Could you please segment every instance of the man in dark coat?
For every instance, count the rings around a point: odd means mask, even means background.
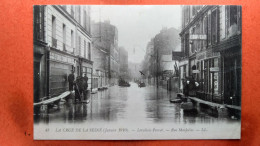
[[[79,101],[80,102],[82,98],[81,99],[84,89],[84,80],[82,76],[78,76],[75,82],[75,88],[74,86],[75,92],[75,100],[78,99]]]
[[[74,71],[72,69],[71,71],[71,75],[70,73],[68,77],[69,87],[69,91],[72,91],[73,89],[73,83],[75,79],[74,75]]]
[[[83,78],[84,80],[84,89],[83,93],[84,97],[84,100],[88,100],[87,99],[88,90],[87,92],[88,86],[88,78],[85,73]]]

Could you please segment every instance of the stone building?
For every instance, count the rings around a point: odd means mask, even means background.
[[[123,47],[119,47],[119,63],[120,67],[119,72],[121,78],[125,79],[129,79],[128,72],[128,53]]]
[[[181,51],[180,48],[180,43],[179,34],[178,36],[179,31],[177,29],[173,28],[163,28],[156,36],[149,41],[146,48],[146,52],[143,63],[143,72],[145,72],[148,84],[161,84],[159,85],[165,84],[166,87],[167,81],[173,74],[175,72],[174,65],[176,61],[172,56],[172,52]]]
[[[46,67],[46,73],[45,77],[47,78],[46,83],[47,87],[46,96],[47,98],[51,98],[57,96],[66,91],[68,91],[68,83],[67,78],[71,71],[71,70],[75,71],[75,77],[80,76],[87,75],[89,79],[88,82],[89,86],[88,87],[91,91],[92,69],[91,53],[90,16],[90,6],[63,5],[49,5],[43,6],[35,6],[34,9],[39,9],[43,11],[39,16],[36,15],[37,13],[35,10],[34,14],[34,25],[35,23],[34,35],[42,31],[44,32],[42,43],[45,47],[44,55],[46,59],[42,62],[41,67]],[[34,51],[38,53],[40,49],[37,49],[37,45],[34,43]],[[38,16],[40,19],[42,24],[38,24]],[[34,61],[36,61],[38,57],[34,57]]]
[[[104,51],[108,53],[108,64],[107,75],[109,79],[109,84],[112,85],[117,84],[117,82],[119,75],[119,58],[118,39],[118,32],[117,28],[108,21],[104,21],[106,22],[101,22],[93,23],[92,26],[92,35],[96,37],[96,38],[93,42],[94,45],[97,46],[101,47]]]
[[[182,6],[182,30],[180,34],[181,38],[181,46],[184,56],[180,62],[180,77],[183,81],[186,77],[193,76],[198,83],[199,81],[199,89],[196,93],[196,97],[208,101],[218,103],[240,105],[241,93],[241,6],[204,6]]]

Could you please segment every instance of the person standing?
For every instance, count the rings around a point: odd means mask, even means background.
[[[88,99],[87,95],[88,93],[88,89],[87,91],[88,87],[88,78],[85,72],[83,79],[84,81],[84,91],[83,92],[84,100],[87,100]]]
[[[71,70],[71,75],[70,73],[68,77],[69,87],[69,91],[72,91],[73,89],[73,83],[75,79],[74,72],[75,71]]]
[[[75,82],[75,87],[74,85],[75,93],[75,100],[79,99],[78,100],[80,103],[82,99],[82,94],[84,90],[84,80],[82,76],[78,76]]]

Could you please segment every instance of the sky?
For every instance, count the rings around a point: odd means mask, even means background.
[[[146,48],[147,44],[155,35],[159,33],[162,28],[166,27],[168,28],[173,27],[180,30],[181,24],[181,7],[176,5],[142,5],[144,6],[138,5],[126,5],[122,6],[118,5],[110,5],[96,6],[92,5],[91,8],[91,15],[92,19],[96,22],[102,21],[109,20],[111,24],[116,26],[118,30],[118,46],[124,47],[128,52],[128,57],[130,62],[140,63],[144,58]]]

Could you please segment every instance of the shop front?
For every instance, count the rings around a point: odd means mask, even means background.
[[[188,75],[188,59],[183,59],[185,60],[181,60],[179,63],[179,67],[180,75],[179,80],[180,78],[179,82],[181,84],[179,85],[180,91],[183,91],[184,85],[183,87],[183,83],[185,79]]]
[[[195,78],[195,79],[199,84],[199,88],[196,94],[198,98],[208,101],[217,103],[221,103],[222,102],[221,95],[221,88],[219,87],[220,83],[220,79],[221,75],[220,70],[220,53],[216,53],[211,50],[207,50],[202,52],[201,52],[196,55],[196,64],[194,70],[195,68],[197,69],[193,71]]]
[[[66,53],[58,50],[54,50],[54,49],[50,51],[50,59],[49,66],[50,70],[49,79],[49,89],[50,95],[51,97],[59,95],[64,92],[67,91],[68,91],[68,82],[67,78],[68,76],[71,72],[71,70],[75,70],[75,61],[77,58],[71,54]],[[77,75],[77,70],[76,73]]]
[[[242,63],[241,60],[241,52],[239,47],[235,48],[232,48],[235,50],[231,50],[225,51],[223,53],[223,59],[222,57],[224,64],[223,62],[224,73],[223,71],[224,79],[223,86],[224,102],[225,104],[234,105],[240,106],[241,104],[241,70]],[[233,51],[236,50],[238,51]]]
[[[88,60],[84,58],[79,58],[80,61],[81,75],[82,76],[84,77],[85,75],[85,73],[88,78],[88,90],[89,90],[91,91],[93,87],[92,88],[93,83],[92,83],[94,79],[93,76],[93,62]]]

